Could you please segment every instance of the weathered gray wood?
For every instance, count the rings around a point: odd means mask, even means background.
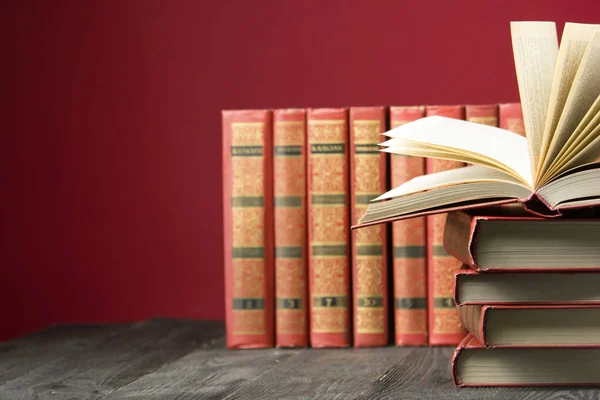
[[[549,400],[558,399],[600,399],[600,389],[589,388],[456,388],[451,381],[449,363],[453,349],[446,347],[349,349],[225,350],[223,323],[173,320],[152,320],[137,324],[106,326],[57,327],[0,345],[0,400],[57,399],[146,399],[150,400],[235,399],[468,399],[476,400],[497,399]]]
[[[34,369],[0,386],[0,398],[29,399],[100,399],[115,390],[200,347],[203,342],[223,335],[222,324],[175,320],[151,320],[130,325],[127,329],[121,329],[77,353],[57,358],[52,362]]]

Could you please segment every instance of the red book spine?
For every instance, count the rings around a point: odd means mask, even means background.
[[[525,137],[525,130],[523,117],[522,108],[520,103],[504,103],[499,105],[499,127],[519,134]]]
[[[427,311],[427,304],[426,299],[427,293],[426,233],[425,229],[426,221],[424,216],[392,222],[394,311],[395,327],[395,344],[399,346],[415,346],[428,344]],[[391,173],[391,186],[396,187],[409,180],[425,173],[425,159],[392,154],[390,167]],[[410,106],[408,107],[390,107],[390,127],[394,128],[408,122],[424,117],[424,106]]]
[[[494,104],[486,104],[482,105],[467,105],[465,108],[465,117],[467,121],[478,123],[491,126],[498,127],[498,105]]]
[[[308,193],[309,273],[310,313],[310,343],[312,347],[347,347],[351,345],[350,313],[350,264],[349,201],[348,134],[348,111],[344,108],[307,109],[307,141],[309,153],[307,167]]]
[[[427,215],[427,258],[428,270],[427,274],[428,280],[428,315],[429,345],[457,345],[464,337],[466,333],[460,322],[457,309],[454,300],[454,273],[462,267],[461,261],[457,260],[445,251],[443,243],[446,214]],[[459,119],[464,119],[465,111],[463,106],[455,105],[447,106],[426,106],[426,116],[439,115]],[[432,159],[428,158],[426,162],[426,173],[432,173],[461,167],[465,164],[456,161]]]
[[[370,347],[387,345],[388,341],[387,250],[387,238],[385,224],[352,231],[352,263],[353,305],[353,341],[355,347]],[[380,152],[378,144],[382,141],[382,134],[386,129],[385,107],[352,107],[350,111],[350,171],[352,224],[355,224],[364,213],[370,201],[387,190],[387,160],[386,153]]]
[[[222,112],[223,150],[224,263],[226,307],[226,344],[228,348],[257,348],[274,347],[273,267],[273,209],[272,162],[272,113],[267,110],[225,110]]]
[[[273,111],[274,153],[274,212],[275,234],[275,263],[276,347],[308,347],[307,278],[307,270],[306,187],[306,111],[302,109],[281,109]]]

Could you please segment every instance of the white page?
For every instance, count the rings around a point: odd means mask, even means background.
[[[540,157],[541,162],[538,166],[538,179],[542,173],[541,168],[547,169],[554,159],[551,156],[545,157],[551,142],[554,142],[553,137],[568,96],[587,47],[595,31],[600,29],[600,25],[588,24],[566,23],[562,36],[555,69],[546,120]]]
[[[513,52],[523,115],[532,171],[537,172],[544,129],[550,96],[554,71],[558,52],[558,41],[555,22],[511,22],[511,33]]]
[[[570,136],[576,129],[578,125],[600,94],[600,31],[596,31],[593,35],[592,39],[589,43],[576,75],[554,135],[549,149],[548,158],[556,157],[567,142]]]
[[[533,182],[528,155],[527,139],[515,133],[499,128],[441,116],[429,116],[400,126],[385,133],[390,138],[396,137],[435,146],[443,146],[448,149],[457,149],[477,154],[505,165],[515,172],[519,176],[532,188]]]
[[[481,166],[469,166],[440,172],[419,176],[408,181],[372,200],[376,201],[388,199],[435,188],[457,185],[471,182],[498,181],[508,182],[523,185],[513,177],[507,174],[497,170]]]

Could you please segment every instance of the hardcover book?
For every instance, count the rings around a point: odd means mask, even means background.
[[[352,232],[352,274],[353,296],[353,342],[355,347],[385,346],[388,341],[387,244],[387,232],[384,226],[375,226],[362,230]],[[351,107],[350,112],[350,159],[352,224],[363,214],[369,201],[387,188],[387,155],[379,151],[378,145],[382,132],[386,131],[386,110],[382,107]]]
[[[600,273],[594,272],[583,272],[575,273],[547,270],[543,273],[531,272],[478,273],[470,270],[462,270],[455,274],[455,301],[458,306],[468,304],[489,305],[502,304],[506,305],[517,304],[561,304],[565,305],[582,304],[591,304],[600,305]]]
[[[468,121],[496,127],[498,126],[498,104],[483,104],[481,105],[466,105],[465,110],[465,119]]]
[[[395,336],[395,344],[399,346],[428,345],[427,308],[427,283],[426,242],[426,222],[424,216],[411,219],[392,222],[393,265],[394,316]],[[394,187],[425,173],[425,159],[417,157],[410,157],[392,153],[390,162],[391,184]],[[390,127],[393,128],[418,119],[424,117],[424,106],[399,106],[390,108]]]
[[[274,153],[274,162],[273,166],[274,180],[275,267],[276,347],[304,347],[308,346],[307,279],[307,238],[306,221],[307,217],[306,190],[306,113],[304,109],[279,109],[273,111]]]
[[[427,216],[427,244],[428,312],[428,345],[457,345],[464,337],[466,333],[460,322],[457,309],[453,299],[453,275],[463,264],[446,252],[443,245],[444,231],[446,217],[445,213]],[[457,105],[447,105],[443,106],[426,106],[426,116],[441,116],[462,121],[465,117],[465,110],[463,106]],[[426,173],[433,174],[458,168],[463,167],[464,163],[451,160],[446,160],[431,158],[426,158]]]
[[[350,307],[350,286],[349,181],[348,154],[348,111],[344,108],[307,109],[307,143],[309,147],[307,177],[308,181],[309,276],[310,310],[310,343],[312,347],[347,347],[351,345]]]
[[[225,274],[226,328],[226,344],[228,348],[257,348],[274,347],[273,269],[273,216],[272,157],[272,112],[267,110],[222,110],[223,148],[224,270]]]
[[[459,307],[461,323],[484,347],[545,346],[575,346],[600,347],[600,305],[463,305]]]
[[[483,208],[466,211],[457,211],[449,213],[447,218],[444,239],[444,245],[448,253],[476,271],[574,271],[579,270],[600,271],[600,247],[598,243],[600,236],[600,221],[595,210],[580,214],[578,217],[554,219],[533,217],[519,207],[503,207],[501,208]]]
[[[600,205],[600,163],[594,163],[600,151],[600,69],[597,61],[600,56],[600,33],[598,25],[566,23],[559,49],[555,24],[551,22],[512,22],[511,27],[515,64],[526,133],[526,137],[500,128],[439,116],[426,117],[388,131],[383,151],[413,156],[423,156],[476,164],[462,168],[430,174],[412,180],[374,199],[356,227],[423,215],[442,213],[457,209],[494,204],[521,203],[530,213],[547,217],[560,216],[568,210]]]
[[[455,350],[452,360],[452,375],[454,383],[459,387],[504,386],[596,386],[600,385],[600,348],[583,346],[575,348],[571,347],[540,347],[498,348],[486,349],[473,335],[468,335]]]
[[[521,104],[517,102],[511,103],[502,103],[498,105],[499,117],[499,127],[506,130],[514,132],[522,136],[525,136],[525,129]]]

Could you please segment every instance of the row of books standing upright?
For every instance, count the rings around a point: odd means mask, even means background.
[[[226,336],[228,348],[301,347],[358,347],[381,346],[456,345],[466,336],[454,300],[454,275],[463,264],[444,250],[443,241],[446,214],[421,217],[351,231],[350,227],[361,217],[370,201],[393,187],[422,174],[465,166],[458,162],[387,154],[378,146],[384,139],[382,132],[428,115],[441,115],[501,127],[524,135],[522,111],[519,102],[481,105],[451,105],[384,107],[309,108],[250,110],[226,110],[222,112],[223,146],[224,265],[225,271]]]

